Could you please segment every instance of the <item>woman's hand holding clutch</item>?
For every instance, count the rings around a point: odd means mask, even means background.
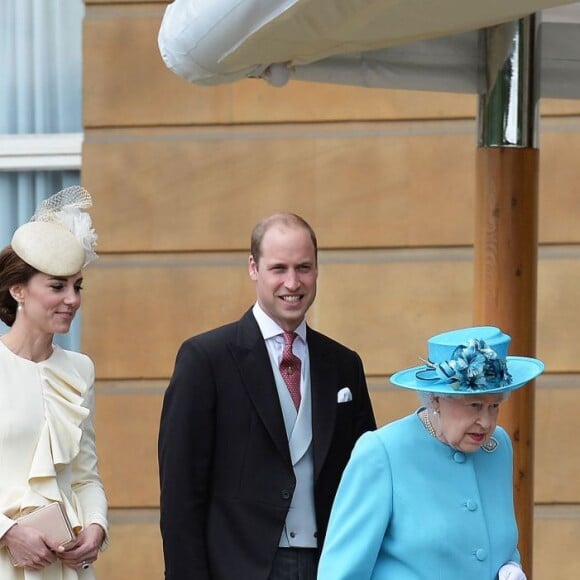
[[[33,528],[23,525],[16,524],[9,529],[2,538],[2,543],[9,549],[14,566],[32,570],[41,570],[55,561],[57,557],[56,552],[63,550],[62,546],[56,545],[51,545],[49,540],[40,532]]]
[[[58,556],[66,566],[77,569],[88,568],[97,559],[100,548],[105,538],[105,533],[102,527],[97,524],[91,524],[80,532],[74,541],[66,546],[63,551],[58,554]]]

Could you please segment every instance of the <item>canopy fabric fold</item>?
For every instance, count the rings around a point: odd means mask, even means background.
[[[283,0],[175,0],[166,10],[159,33],[159,47],[164,63],[176,74],[199,85],[217,85],[259,76],[274,85],[283,85],[290,79],[375,87],[476,93],[478,89],[478,29],[519,18],[542,10],[541,96],[580,99],[580,4],[558,0],[412,0]]]

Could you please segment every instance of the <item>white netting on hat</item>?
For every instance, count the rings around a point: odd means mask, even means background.
[[[59,191],[43,201],[36,210],[30,221],[57,221],[56,214],[64,209],[68,210],[73,209],[86,209],[92,207],[92,199],[90,193],[81,186],[75,185]]]
[[[36,210],[30,221],[38,221],[58,223],[73,233],[85,251],[85,260],[84,267],[98,257],[95,251],[97,240],[97,235],[92,226],[90,215],[82,210],[92,207],[92,199],[90,193],[81,186],[75,185],[59,191],[43,201]]]

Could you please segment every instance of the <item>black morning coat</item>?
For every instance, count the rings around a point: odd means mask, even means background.
[[[166,580],[268,580],[295,485],[295,481],[281,408],[267,348],[251,309],[238,321],[189,339],[182,344],[177,356],[174,372],[164,398],[159,438],[159,459],[161,490],[161,518]],[[307,339],[310,361],[313,433],[314,488],[319,548],[323,542],[333,500],[343,471],[355,442],[362,433],[376,428],[361,360],[357,353],[307,327]],[[347,386],[352,394],[352,401],[337,403],[337,392]]]

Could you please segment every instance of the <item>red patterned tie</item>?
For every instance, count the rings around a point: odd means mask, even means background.
[[[300,390],[301,370],[301,360],[293,353],[292,348],[293,343],[297,335],[293,332],[284,332],[284,347],[282,357],[279,368],[296,408],[299,409],[301,398]]]

